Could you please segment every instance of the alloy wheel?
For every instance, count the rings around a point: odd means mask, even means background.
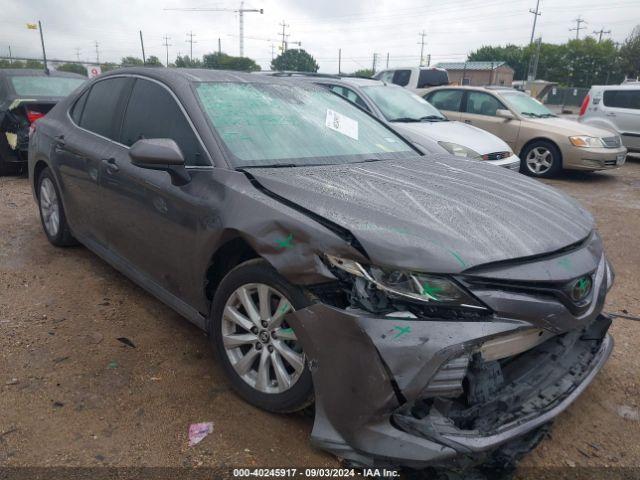
[[[530,150],[525,159],[528,170],[537,175],[546,173],[552,167],[554,159],[551,151],[544,147],[536,147]]]
[[[225,305],[221,324],[223,345],[227,356],[236,373],[250,386],[263,393],[277,394],[289,390],[297,381],[304,370],[305,358],[296,336],[284,319],[284,315],[294,310],[289,300],[279,291],[265,284],[259,283],[241,285],[231,295]]]
[[[60,214],[58,198],[54,185],[50,178],[45,177],[40,184],[39,199],[40,208],[43,221],[46,230],[50,237],[56,237],[60,228]]]

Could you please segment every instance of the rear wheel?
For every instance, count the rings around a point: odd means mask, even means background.
[[[562,170],[562,159],[561,154],[557,146],[550,142],[542,140],[538,140],[531,143],[524,148],[521,155],[521,172],[531,176],[546,178],[555,176]]]
[[[301,410],[313,402],[313,387],[311,375],[307,367],[305,355],[294,331],[284,318],[287,313],[308,306],[310,302],[303,292],[290,284],[261,258],[242,263],[227,274],[218,287],[213,304],[211,319],[211,336],[214,346],[226,373],[234,389],[248,402],[262,409],[281,413]]]
[[[58,189],[54,179],[49,168],[45,168],[40,173],[37,185],[37,197],[41,220],[44,231],[50,243],[59,247],[68,246],[77,244],[71,233],[68,225]]]

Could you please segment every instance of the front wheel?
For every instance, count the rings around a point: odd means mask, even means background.
[[[561,154],[557,146],[550,142],[542,140],[538,140],[531,143],[524,148],[521,155],[521,172],[534,177],[539,177],[546,178],[555,176],[562,170],[562,159]]]
[[[248,402],[265,410],[282,413],[301,410],[313,402],[313,383],[303,350],[292,327],[283,318],[288,313],[308,306],[311,302],[300,289],[291,285],[261,258],[242,263],[227,274],[221,282],[214,297],[211,318],[211,338],[224,369],[234,389]]]

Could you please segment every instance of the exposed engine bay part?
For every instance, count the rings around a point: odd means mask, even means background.
[[[289,314],[286,318],[299,335],[313,375],[316,394],[316,419],[312,435],[312,443],[351,461],[364,465],[402,465],[412,468],[466,466],[487,460],[488,456],[544,426],[569,405],[591,381],[610,354],[613,342],[606,334],[611,319],[601,315],[585,326],[550,338],[524,352],[494,360],[483,360],[481,347],[484,343],[505,336],[536,330],[517,321],[457,322],[368,316],[364,311],[342,311],[321,303]],[[333,345],[329,352],[325,345]]]

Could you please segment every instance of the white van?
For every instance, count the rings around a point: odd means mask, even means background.
[[[620,135],[624,145],[630,151],[640,152],[640,83],[636,82],[619,85],[593,86],[584,100],[580,109],[578,121],[583,123],[610,130]]]
[[[427,93],[427,88],[449,84],[449,80],[447,72],[443,68],[427,67],[407,67],[403,68],[388,69],[379,72],[372,78],[388,83],[392,83],[406,88],[421,96]]]

